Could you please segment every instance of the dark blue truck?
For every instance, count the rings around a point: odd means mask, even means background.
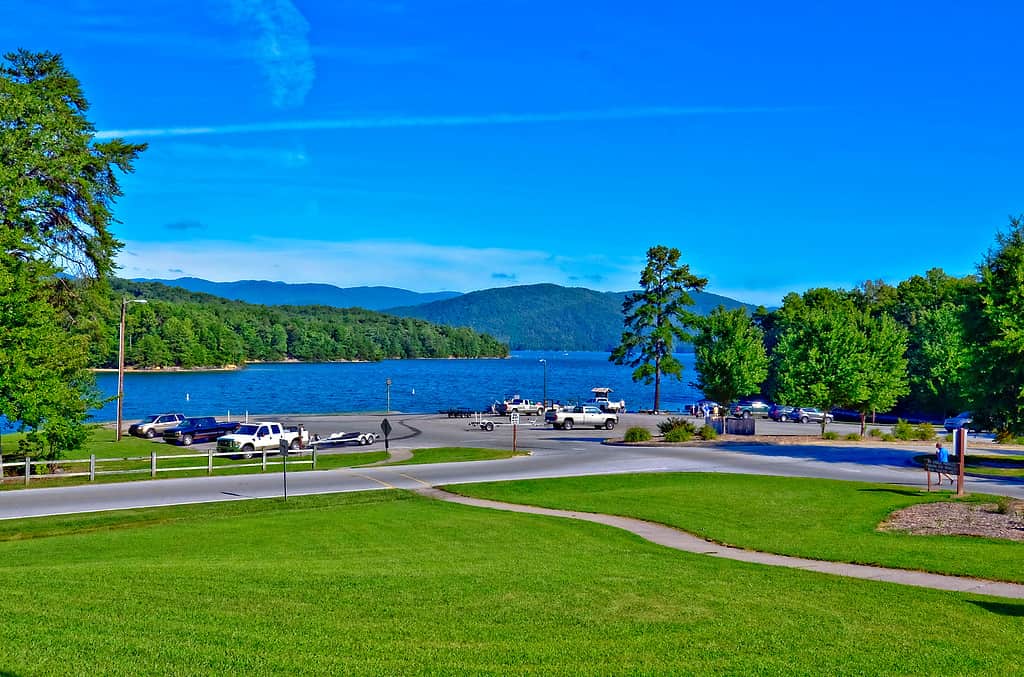
[[[163,434],[164,442],[188,446],[195,442],[213,441],[219,437],[234,432],[241,424],[237,422],[221,422],[212,417],[195,417],[187,419],[177,426],[165,430]]]

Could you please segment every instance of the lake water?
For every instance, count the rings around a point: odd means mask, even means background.
[[[388,360],[372,363],[296,363],[254,364],[238,371],[210,372],[126,373],[125,377],[124,418],[131,421],[156,412],[179,411],[189,415],[241,416],[246,410],[253,413],[341,413],[383,411],[387,408],[386,380],[391,378],[390,409],[413,413],[429,413],[453,407],[487,408],[493,401],[518,393],[524,398],[543,399],[544,365],[539,360],[547,360],[547,399],[565,402],[590,399],[593,386],[613,387],[612,399],[624,399],[630,412],[653,407],[653,386],[633,383],[630,368],[608,362],[608,353],[521,351],[507,359],[431,360]],[[687,384],[695,378],[692,353],[677,355],[684,365],[683,380],[663,379],[661,409],[678,410],[700,398],[700,392]],[[97,385],[107,398],[117,393],[117,373],[97,373]],[[111,421],[117,417],[113,401],[93,416],[94,420]]]

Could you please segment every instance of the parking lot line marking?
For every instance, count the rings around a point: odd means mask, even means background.
[[[389,483],[374,477],[355,472],[351,472],[352,475],[378,483],[390,489],[396,489],[398,488]]]
[[[404,473],[399,473],[400,476],[414,481],[424,486],[429,487],[434,486],[424,481]]]

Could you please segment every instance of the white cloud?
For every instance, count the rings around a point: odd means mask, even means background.
[[[128,242],[118,261],[121,268],[117,275],[128,278],[142,277],[161,278],[191,276],[217,281],[264,279],[296,283],[319,282],[342,287],[384,285],[425,292],[442,290],[469,291],[497,286],[492,274],[499,272],[515,275],[515,284],[551,283],[619,291],[635,287],[639,272],[636,258],[611,259],[601,256],[553,256],[545,251],[504,249],[499,247],[444,246],[405,242],[375,241],[342,242],[254,238],[247,241],[222,241],[190,239],[186,242]],[[603,276],[601,284],[572,282],[573,278],[599,269]]]
[[[301,105],[312,86],[315,76],[315,68],[308,37],[309,25],[302,13],[289,0],[230,0],[234,18],[242,28],[250,32],[254,41],[252,56],[261,68],[270,88],[273,104],[281,109]]]
[[[219,163],[228,162],[243,164],[250,167],[254,164],[268,166],[292,168],[306,166],[309,162],[309,156],[303,147],[285,148],[241,146],[223,144],[210,144],[178,142],[155,145],[151,150],[157,154],[164,155],[177,160],[215,160]]]
[[[271,122],[227,125],[104,130],[96,132],[96,138],[182,136],[344,129],[427,127],[446,127],[619,120],[679,117],[687,116],[788,112],[796,109],[780,107],[663,106],[639,108],[621,108],[543,113],[499,113],[476,115],[421,116],[384,116]]]

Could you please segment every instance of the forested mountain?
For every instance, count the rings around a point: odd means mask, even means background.
[[[185,277],[173,280],[151,279],[136,279],[135,282],[157,282],[170,287],[178,287],[194,292],[199,292],[230,299],[265,305],[320,305],[344,308],[363,308],[369,310],[381,310],[392,307],[414,305],[457,297],[461,293],[452,291],[421,293],[385,286],[343,288],[327,284],[296,284],[259,280],[247,280],[231,282],[215,282],[193,277]]]
[[[325,306],[271,306],[248,304],[151,282],[144,283],[114,279],[106,319],[98,335],[92,335],[92,360],[95,366],[115,367],[117,362],[117,339],[121,298],[147,301],[143,303],[129,303],[126,318],[126,362],[129,366],[152,367],[178,366],[183,367],[216,366],[259,360],[268,361],[295,359],[305,361],[372,360],[391,358],[506,356],[508,348],[497,340],[469,329],[438,326],[417,319],[396,317],[358,308],[342,309]]]
[[[498,288],[473,292],[454,298],[411,307],[393,308],[386,312],[406,317],[415,317],[439,324],[466,327],[486,333],[510,344],[511,349],[610,350],[619,343],[623,329],[622,304],[627,292],[599,292],[584,288],[571,288],[550,284],[539,284]],[[702,316],[720,304],[729,309],[746,305],[751,311],[755,308],[730,298],[710,293],[695,293],[693,310]]]

